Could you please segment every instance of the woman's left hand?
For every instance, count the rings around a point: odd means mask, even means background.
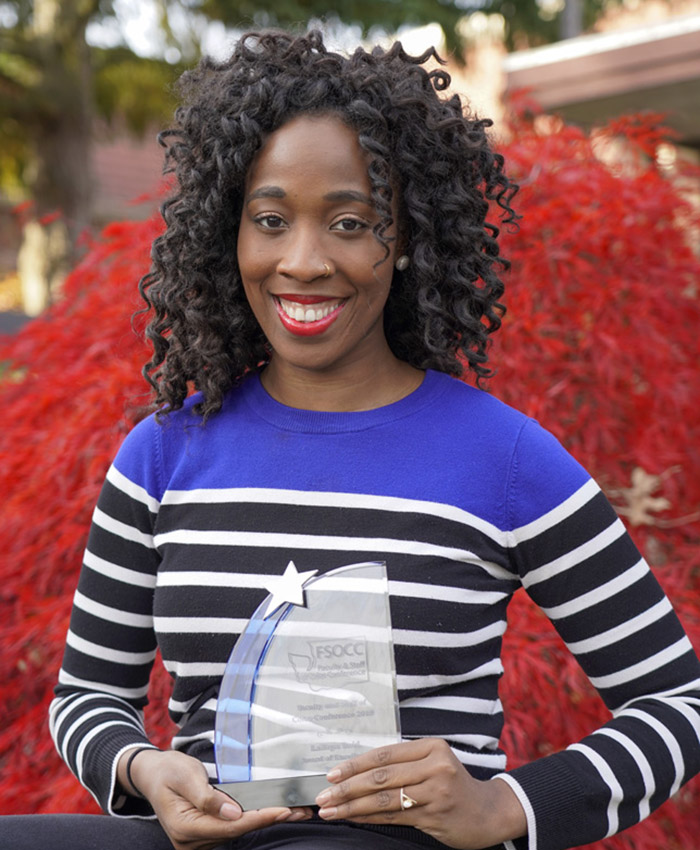
[[[477,850],[524,835],[527,830],[525,814],[516,796],[507,783],[502,781],[483,781],[473,778],[458,760],[444,740],[427,738],[374,749],[340,764],[328,774],[330,787],[317,796],[316,802],[320,807],[320,816],[326,820],[349,820],[360,823],[401,825],[416,827],[449,846],[466,850]]]

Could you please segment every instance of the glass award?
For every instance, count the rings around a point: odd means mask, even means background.
[[[395,668],[385,563],[375,562],[352,564],[315,577],[315,571],[300,574],[291,561],[282,577],[272,580],[273,590],[254,613],[232,650],[223,675],[216,711],[215,746],[218,786],[246,809],[280,806],[313,805],[316,795],[328,785],[325,775],[332,766],[370,749],[400,741]]]

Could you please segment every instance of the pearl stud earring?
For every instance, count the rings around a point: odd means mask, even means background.
[[[406,255],[401,255],[396,261],[395,266],[397,270],[402,271],[406,270],[410,263],[410,258]]]

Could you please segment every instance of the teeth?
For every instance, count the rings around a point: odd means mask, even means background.
[[[278,298],[277,300],[285,314],[296,321],[304,323],[309,323],[320,320],[326,317],[338,307],[341,301],[333,302],[327,302],[316,307],[308,306],[304,307],[294,302]]]

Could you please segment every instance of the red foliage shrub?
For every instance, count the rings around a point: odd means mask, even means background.
[[[700,274],[700,262],[689,247],[688,228],[700,226],[697,213],[646,155],[659,142],[658,130],[642,120],[619,122],[613,130],[629,138],[625,166],[610,167],[595,156],[600,139],[552,120],[543,129],[540,123],[521,120],[504,151],[511,173],[523,183],[517,206],[524,216],[518,235],[505,234],[504,253],[514,261],[507,292],[508,315],[493,352],[498,372],[491,389],[508,402],[541,420],[598,479],[620,510],[678,610],[696,647],[700,647],[700,409],[700,303],[693,287]],[[50,742],[45,717],[56,675],[90,515],[107,467],[125,433],[140,416],[149,398],[139,370],[148,353],[129,321],[139,303],[135,283],[148,267],[149,245],[161,226],[154,220],[108,226],[66,283],[65,299],[14,337],[0,342],[0,396],[7,417],[0,438],[3,544],[1,597],[5,614],[0,623],[0,677],[5,721],[0,731],[0,812],[94,811],[94,803],[60,763]],[[510,608],[512,627],[506,638],[503,695],[508,721],[503,740],[514,765],[547,753],[583,736],[607,717],[605,708],[545,618],[520,592]],[[694,781],[643,825],[595,846],[634,850],[693,847],[700,824],[700,785]],[[161,671],[155,678],[149,722],[155,740],[165,744],[171,731],[164,709],[168,678]]]

